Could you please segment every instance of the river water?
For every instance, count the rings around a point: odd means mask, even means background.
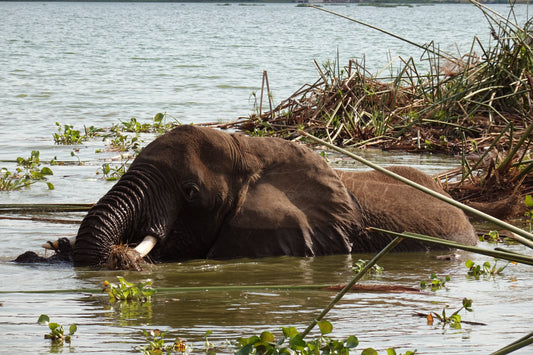
[[[313,59],[320,63],[337,60],[343,65],[353,58],[362,61],[375,74],[397,55],[419,58],[422,51],[404,42],[314,9],[297,7],[293,4],[241,4],[0,2],[0,165],[14,171],[16,157],[29,157],[31,150],[39,150],[41,159],[78,160],[70,154],[74,150],[84,165],[52,166],[54,191],[39,183],[24,191],[0,192],[0,203],[93,203],[112,186],[95,173],[114,153],[94,153],[105,144],[96,140],[77,147],[55,145],[52,136],[56,129],[55,122],[74,125],[78,130],[85,126],[109,127],[133,116],[146,121],[158,112],[166,112],[183,123],[229,120],[248,115],[253,109],[253,94],[259,93],[263,71],[267,71],[275,103],[285,99],[302,85],[317,80]],[[8,262],[25,250],[36,250],[44,241],[76,233],[76,225],[0,219],[0,353],[47,353],[52,352],[93,353],[127,353],[144,340],[141,329],[169,330],[168,338],[180,336],[201,353],[203,334],[211,329],[210,341],[216,344],[268,330],[278,332],[281,326],[295,325],[302,331],[336,293],[319,289],[255,289],[256,285],[306,285],[347,283],[352,275],[351,265],[360,258],[369,259],[371,255],[219,261],[194,261],[154,266],[140,273],[101,271],[61,266],[17,265]],[[432,254],[393,254],[379,263],[386,268],[381,276],[364,282],[415,287],[432,273],[451,276],[446,289],[418,294],[350,293],[326,317],[334,324],[334,338],[356,334],[361,343],[358,349],[395,347],[400,351],[418,349],[420,353],[445,354],[488,353],[531,331],[531,320],[533,276],[529,267],[511,264],[502,275],[490,279],[468,280],[463,262],[470,257],[478,263],[492,259],[461,252],[458,261],[437,261]],[[384,29],[421,44],[434,41],[444,50],[467,53],[475,35],[486,45],[490,42],[489,26],[480,10],[465,3],[426,6],[373,7],[352,5],[325,6],[329,9]],[[110,305],[104,293],[71,291],[100,288],[104,280],[115,281],[118,274],[131,281],[151,279],[156,287],[179,287],[244,286],[240,289],[175,290],[157,293],[150,304],[138,305]],[[452,311],[460,307],[463,297],[473,298],[473,313],[462,313],[463,319],[487,323],[483,326],[464,324],[462,330],[427,324],[425,319],[412,316],[416,312],[440,312],[447,303]],[[413,165],[432,174],[458,165],[454,158],[366,153],[378,163]],[[42,337],[48,330],[35,322],[41,313],[66,326],[76,322],[78,329],[71,346],[55,349]],[[524,5],[515,6],[518,23],[524,23],[529,9]],[[43,217],[80,220],[82,215],[49,214]],[[490,5],[502,14],[507,14],[507,5]]]

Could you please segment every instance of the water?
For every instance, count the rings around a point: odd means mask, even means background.
[[[184,123],[229,120],[249,114],[253,108],[252,92],[259,93],[263,71],[267,70],[276,103],[284,99],[302,85],[317,80],[313,59],[321,63],[339,58],[342,66],[351,58],[366,59],[366,65],[374,74],[387,64],[389,56],[419,57],[421,53],[408,44],[317,10],[282,4],[249,6],[212,4],[76,3],[1,2],[0,7],[0,164],[13,170],[16,157],[28,157],[31,150],[39,150],[42,159],[78,160],[70,155],[73,147],[53,145],[54,123],[107,127],[134,116],[145,121],[158,112],[167,112]],[[213,330],[210,340],[218,346],[225,341],[270,330],[279,332],[280,326],[295,325],[302,331],[335,294],[325,290],[245,289],[247,285],[285,285],[342,284],[350,280],[352,263],[365,255],[225,261],[195,261],[155,266],[141,273],[101,271],[59,266],[14,265],[8,261],[24,251],[35,250],[45,241],[76,233],[76,225],[1,219],[0,226],[0,334],[1,352],[40,353],[57,352],[43,336],[48,329],[35,323],[42,312],[63,325],[78,324],[78,330],[71,347],[65,346],[62,352],[85,353],[125,353],[144,341],[140,330],[157,328],[169,331],[169,338],[180,336],[200,352],[204,332]],[[471,257],[478,263],[489,259],[462,252],[458,261],[437,261],[429,254],[388,255],[381,263],[386,271],[379,279],[364,282],[415,286],[433,272],[452,275],[447,290],[417,294],[351,293],[326,317],[334,324],[334,337],[357,335],[361,342],[359,349],[397,347],[399,351],[417,349],[422,353],[489,353],[530,331],[530,318],[524,310],[533,307],[530,291],[533,281],[529,267],[512,265],[496,280],[466,280],[463,261]],[[490,42],[488,26],[480,11],[467,4],[381,8],[362,6],[325,6],[327,8],[380,27],[422,44],[434,40],[445,50],[467,52],[475,34],[485,43]],[[53,166],[55,190],[49,191],[43,183],[22,191],[0,193],[0,203],[93,202],[112,186],[94,172],[117,153],[94,153],[104,143],[96,141],[83,144],[76,153],[85,165]],[[150,304],[111,306],[102,292],[82,292],[20,293],[24,291],[99,289],[104,280],[114,281],[117,274],[131,281],[151,279],[157,287],[244,285],[244,289],[158,293]],[[424,319],[411,316],[415,312],[440,311],[445,304],[458,309],[464,296],[474,299],[474,313],[462,314],[464,319],[487,323],[485,327],[466,325],[460,330],[427,325]],[[379,163],[413,165],[432,174],[458,165],[454,158],[390,154],[368,151],[366,156]],[[332,157],[335,166],[361,169],[351,162]],[[51,214],[38,217],[81,219],[81,214]],[[518,4],[516,12],[522,24],[527,15],[526,6]],[[505,5],[492,6],[505,15]]]

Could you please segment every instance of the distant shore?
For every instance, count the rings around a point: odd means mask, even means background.
[[[373,5],[379,6],[381,4],[424,4],[469,3],[469,0],[0,0],[0,2],[14,1],[21,2],[153,2],[200,3],[234,3],[238,4],[257,3],[299,3],[320,4],[343,3],[347,3]],[[484,0],[479,3],[488,4],[508,4],[509,0]],[[530,0],[515,0],[515,3],[520,4],[529,4]]]

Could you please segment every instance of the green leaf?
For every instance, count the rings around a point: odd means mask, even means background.
[[[261,339],[257,336],[253,335],[255,336],[250,336],[250,337],[246,339],[246,344],[250,344],[253,345],[259,342],[260,342]]]
[[[465,262],[465,266],[468,268],[472,268],[471,267],[476,264],[471,260],[469,259]]]
[[[361,355],[378,355],[377,351],[375,349],[371,348],[368,348],[364,349],[361,353]]]
[[[268,331],[265,331],[261,333],[260,338],[262,342],[272,343],[275,342],[275,338],[273,334],[272,333]]]
[[[235,351],[235,355],[245,355],[252,354],[253,350],[253,344],[248,344],[236,352]]]
[[[471,299],[464,298],[462,302],[463,306],[467,311],[472,312],[471,306],[472,307],[473,300]]]
[[[47,185],[49,190],[54,190],[54,185],[52,183],[48,182],[46,183]]]
[[[302,338],[302,337],[298,334],[291,338],[290,337],[289,345],[291,349],[296,350],[302,350],[307,344]]]
[[[43,167],[41,170],[41,174],[46,175],[53,175],[53,173],[51,169],[47,167]]]
[[[296,328],[294,327],[282,327],[282,331],[285,338],[291,338],[299,334]]]
[[[124,285],[130,287],[134,286],[134,284],[129,282],[124,279],[125,278],[121,276],[117,276],[117,277],[119,280],[121,284],[121,286]]]
[[[526,195],[525,198],[524,202],[527,207],[529,208],[533,208],[533,196],[531,195]]]
[[[352,335],[348,337],[345,342],[345,347],[348,348],[354,348],[358,346],[359,342],[357,337],[353,335]]]
[[[76,324],[72,324],[69,328],[69,334],[71,335],[75,334],[76,330],[77,332],[77,328]]]
[[[46,314],[42,314],[39,318],[38,320],[38,324],[45,325],[47,325],[48,324],[50,320],[48,316]]]
[[[328,321],[321,321],[317,322],[317,324],[319,327],[321,334],[324,335],[331,333],[333,329],[333,325]]]
[[[387,355],[395,355],[397,354],[394,348],[389,348],[385,351],[387,351]]]
[[[157,123],[160,123],[163,119],[164,118],[164,114],[162,113],[158,113],[154,116],[153,120]]]

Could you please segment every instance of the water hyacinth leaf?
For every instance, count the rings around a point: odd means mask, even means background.
[[[272,333],[268,331],[265,331],[261,333],[260,338],[262,342],[271,343],[275,342],[275,338],[273,334]]]
[[[291,349],[298,350],[302,350],[306,347],[307,343],[302,339],[302,337],[298,334],[291,338],[290,337],[289,345]]]
[[[49,323],[48,322],[48,326],[50,330],[53,330],[61,326],[57,323],[53,322]]]
[[[331,333],[333,329],[333,325],[328,321],[318,321],[317,324],[319,328],[322,335],[325,335]]]
[[[473,300],[471,299],[464,298],[462,302],[465,309],[466,310],[470,312],[472,312],[473,311],[471,307],[472,307]]]
[[[38,320],[38,324],[42,325],[46,325],[48,324],[50,320],[48,316],[46,314],[42,314],[39,318]]]
[[[46,175],[53,175],[53,173],[51,169],[47,167],[43,167],[41,170],[41,174]]]
[[[526,195],[524,200],[525,204],[528,208],[533,208],[533,196],[531,195]]]
[[[292,338],[297,335],[299,334],[296,328],[294,327],[282,327],[282,331],[285,338]]]
[[[345,347],[348,348],[354,348],[358,346],[359,342],[357,337],[353,335],[352,335],[348,337],[345,342]]]
[[[371,348],[368,348],[364,349],[361,353],[361,355],[378,355],[377,351],[375,349]]]
[[[49,190],[54,190],[54,188],[55,188],[53,184],[49,182],[45,183],[47,184]]]
[[[397,354],[394,348],[389,348],[385,351],[387,351],[387,355],[395,355]]]
[[[236,352],[235,351],[235,355],[247,355],[253,353],[253,344],[248,344]]]
[[[76,324],[72,324],[69,328],[69,334],[71,335],[75,334],[76,330],[77,332],[77,328]]]
[[[127,281],[122,277],[121,276],[117,276],[117,277],[119,280],[122,286],[123,285],[131,287],[135,285],[134,284]]]
[[[160,124],[164,117],[164,114],[162,113],[157,113],[154,117],[153,119],[154,121],[155,122]]]
[[[261,339],[257,336],[253,335],[255,336],[251,336],[248,338],[240,338],[244,340],[243,346],[244,345],[253,345],[260,341]]]

